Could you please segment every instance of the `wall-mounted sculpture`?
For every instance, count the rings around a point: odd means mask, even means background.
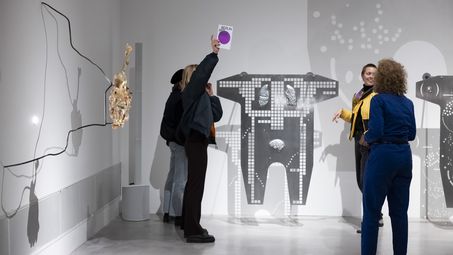
[[[238,102],[241,106],[241,115],[240,140],[241,155],[240,159],[242,172],[248,204],[263,204],[269,166],[273,163],[281,163],[285,168],[289,193],[290,205],[305,205],[313,169],[314,127],[314,104],[338,96],[338,82],[327,78],[309,73],[305,75],[258,75],[242,73],[217,81],[217,87],[219,96]],[[233,158],[239,155],[228,155]],[[228,141],[238,143],[240,141]]]
[[[125,123],[129,118],[129,113],[131,106],[132,98],[132,94],[127,86],[128,82],[127,77],[126,70],[129,64],[129,57],[133,49],[129,44],[126,44],[124,55],[124,60],[123,65],[120,71],[114,75],[113,80],[114,80],[113,87],[111,93],[109,97],[109,109],[110,117],[112,120],[112,128],[115,129],[119,127],[123,127]]]

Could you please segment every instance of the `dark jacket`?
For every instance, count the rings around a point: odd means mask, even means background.
[[[166,102],[163,116],[161,124],[160,135],[166,140],[168,145],[169,142],[176,142],[181,145],[184,144],[179,143],[175,138],[176,129],[180,122],[183,113],[182,96],[180,89],[178,84],[175,84],[172,89],[172,91],[169,96]]]
[[[197,67],[192,75],[190,82],[187,85],[182,93],[182,99],[184,111],[180,128],[186,138],[189,134],[190,130],[194,130],[204,135],[207,139],[210,133],[210,129],[213,122],[217,122],[221,119],[223,112],[219,98],[215,96],[209,96],[206,91],[206,86],[209,80],[213,70],[218,61],[218,56],[214,52],[205,57],[201,63]]]
[[[394,143],[398,144],[400,143],[404,144],[415,139],[416,133],[416,125],[413,102],[405,96],[401,96],[385,93],[380,93],[371,99],[369,128],[364,137],[367,143],[372,145],[382,143]]]

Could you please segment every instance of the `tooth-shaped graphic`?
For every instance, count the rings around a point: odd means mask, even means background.
[[[285,146],[285,142],[280,139],[275,139],[271,141],[270,141],[269,145],[273,148],[279,151],[281,151]]]

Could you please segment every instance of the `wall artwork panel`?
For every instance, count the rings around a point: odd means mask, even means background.
[[[313,151],[315,147],[319,147],[321,142],[321,133],[314,130],[314,104],[338,96],[338,82],[328,78],[310,73],[304,75],[252,74],[242,73],[217,81],[218,96],[240,103],[241,109],[241,126],[220,126],[217,135],[221,149],[227,151],[230,163],[228,168],[233,177],[230,181],[237,183],[228,190],[232,198],[229,202],[230,207],[229,212],[239,216],[247,211],[242,205],[241,191],[244,187],[247,198],[247,204],[260,205],[266,203],[266,189],[267,183],[270,179],[268,170],[273,163],[284,167],[284,179],[281,185],[281,200],[277,199],[276,204],[285,204],[282,214],[289,215],[291,205],[305,205],[309,191],[310,181],[313,170]],[[270,207],[268,211],[275,212],[276,208]],[[243,188],[240,184],[240,175],[243,179]]]
[[[437,138],[430,142],[434,144],[428,147],[430,148],[435,145],[437,149],[432,156],[437,161],[437,170],[440,174],[441,186],[444,194],[442,194],[445,200],[445,204],[447,208],[453,208],[453,76],[436,76],[432,77],[426,76],[427,78],[416,83],[416,96],[428,102],[436,104],[440,107],[440,129]]]

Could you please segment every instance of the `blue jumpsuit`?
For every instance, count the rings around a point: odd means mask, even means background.
[[[370,107],[370,116],[368,130],[365,134],[364,139],[371,147],[364,178],[363,203],[363,214],[361,245],[361,255],[376,255],[378,232],[378,221],[385,198],[387,198],[392,227],[394,255],[407,254],[408,228],[408,220],[407,213],[409,202],[410,183],[412,178],[412,154],[408,141],[415,140],[416,128],[413,102],[406,97],[387,93],[381,93],[373,97]]]

